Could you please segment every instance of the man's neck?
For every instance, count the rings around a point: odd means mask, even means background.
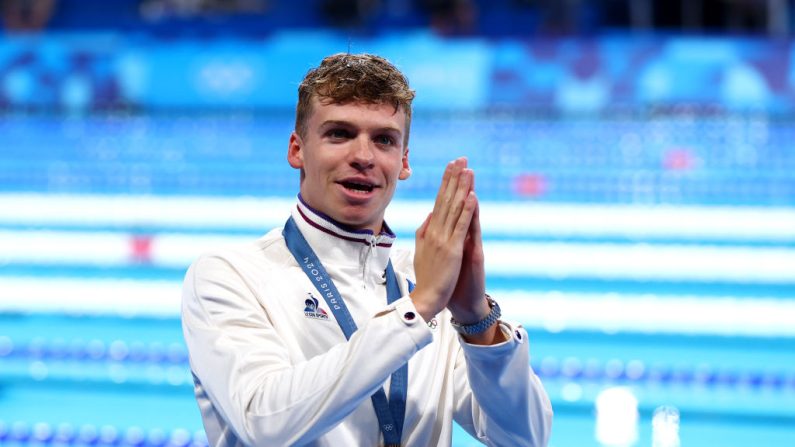
[[[380,224],[375,227],[363,227],[361,228],[344,223],[337,220],[306,201],[299,192],[298,197],[299,202],[313,213],[326,221],[330,222],[344,231],[354,233],[364,233],[376,235],[385,234],[394,237],[394,235],[384,220],[381,220]]]

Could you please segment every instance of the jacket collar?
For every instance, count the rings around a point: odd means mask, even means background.
[[[397,237],[384,222],[382,232],[376,234],[370,230],[357,230],[335,221],[329,216],[311,207],[305,203],[299,193],[297,205],[292,212],[292,216],[301,232],[324,265],[330,262],[345,265],[356,264],[363,268],[365,263],[369,264],[367,270],[377,271],[379,275],[386,269],[392,245]]]

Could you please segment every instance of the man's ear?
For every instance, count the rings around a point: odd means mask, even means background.
[[[296,169],[301,169],[304,167],[303,152],[303,142],[301,138],[296,131],[293,131],[290,136],[288,147],[287,159],[290,166]]]
[[[404,152],[402,159],[402,167],[399,176],[399,180],[405,180],[409,178],[411,174],[411,168],[409,164],[408,156],[409,152],[408,146]]]

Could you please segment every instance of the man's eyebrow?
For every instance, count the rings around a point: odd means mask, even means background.
[[[320,127],[339,126],[353,127],[355,126],[351,123],[347,121],[339,120],[327,120],[320,124]]]
[[[353,128],[357,127],[356,125],[348,121],[340,120],[328,120],[321,123],[319,127],[324,128],[335,126],[339,126]],[[402,134],[401,130],[397,127],[393,126],[386,126],[384,127],[376,128],[375,131],[388,132],[392,132]]]

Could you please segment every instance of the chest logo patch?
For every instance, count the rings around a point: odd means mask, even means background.
[[[325,310],[319,307],[319,303],[318,299],[314,297],[311,293],[307,293],[308,297],[305,301],[304,315],[308,318],[324,320],[328,320],[328,315]]]

